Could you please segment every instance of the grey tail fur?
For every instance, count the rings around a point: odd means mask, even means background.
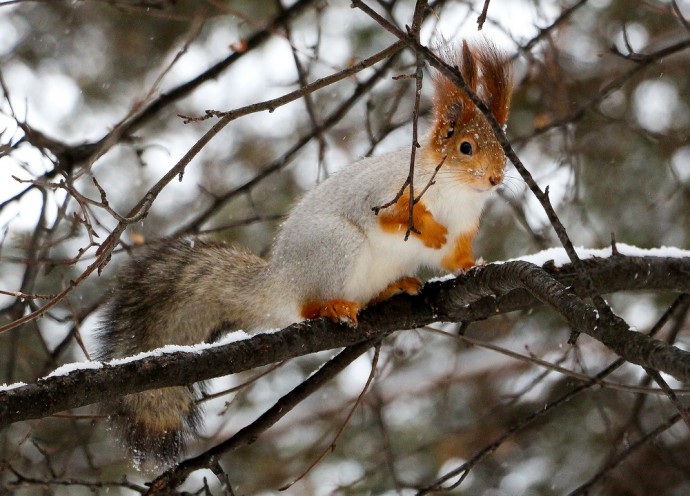
[[[99,342],[98,359],[105,360],[130,356],[169,344],[188,345],[216,339],[228,331],[244,328],[256,318],[248,313],[260,295],[261,285],[255,282],[265,279],[266,261],[250,252],[218,242],[196,239],[178,239],[162,243],[146,250],[126,264],[120,272],[113,294],[97,336]],[[198,401],[203,389],[202,384],[157,389],[128,395],[106,403],[104,409],[130,449],[134,460],[147,466],[168,466],[180,457],[188,441],[197,436],[201,417]],[[248,286],[256,288],[254,292],[246,290]]]

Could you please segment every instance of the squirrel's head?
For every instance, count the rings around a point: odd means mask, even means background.
[[[480,191],[486,191],[501,183],[504,177],[505,155],[486,118],[461,89],[445,77],[439,74],[434,77],[435,95],[434,102],[435,120],[429,143],[428,150],[436,163],[445,160],[442,169],[447,174],[452,174],[462,182]],[[460,55],[444,46],[440,51],[442,57],[450,66],[457,66],[464,80],[472,90],[484,102],[499,125],[506,126],[512,91],[512,75],[506,57],[487,41],[473,46],[464,41]]]

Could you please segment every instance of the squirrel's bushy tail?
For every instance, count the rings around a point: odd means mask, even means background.
[[[158,470],[169,466],[179,459],[187,444],[197,436],[202,412],[197,403],[201,387],[192,385],[187,387],[172,387],[153,390],[128,395],[106,404],[109,420],[129,450],[133,463],[140,468]]]
[[[162,243],[134,258],[123,267],[97,337],[99,342],[98,359],[105,360],[130,356],[169,344],[186,345],[215,340],[225,332],[247,328],[257,321],[256,312],[265,312],[262,281],[266,280],[267,261],[247,251],[218,242],[196,239],[180,239]],[[187,442],[197,435],[201,414],[198,403],[202,384],[164,388],[131,394],[106,403],[105,409],[113,426],[121,432],[122,438],[131,450],[134,460],[150,466],[166,466],[178,459]]]

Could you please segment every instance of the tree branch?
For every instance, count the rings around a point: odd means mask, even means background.
[[[217,462],[221,456],[242,446],[253,443],[259,435],[277,422],[296,406],[343,370],[357,358],[381,340],[381,336],[372,340],[363,341],[347,348],[330,360],[314,374],[282,397],[256,420],[237,432],[230,438],[199,455],[181,462],[163,473],[152,481],[148,495],[166,494],[173,488],[178,486],[193,472]]]
[[[323,319],[294,324],[279,332],[257,335],[245,340],[214,346],[199,352],[175,352],[115,365],[103,364],[101,368],[78,369],[64,375],[49,376],[31,384],[0,391],[0,428],[17,421],[44,417],[68,409],[75,408],[118,396],[156,388],[187,384],[238,372],[320,351],[349,346],[380,337],[397,330],[413,329],[438,321],[468,322],[485,319],[501,313],[528,309],[545,304],[555,309],[573,329],[589,335],[602,342],[627,361],[670,374],[681,380],[690,380],[690,353],[630,330],[618,320],[600,317],[592,306],[583,303],[579,296],[586,296],[572,265],[544,269],[527,262],[517,261],[478,267],[454,279],[429,283],[418,296],[400,296],[365,310],[356,329],[336,325]],[[585,261],[595,283],[603,291],[640,290],[690,292],[690,257],[680,258],[614,256],[606,259],[591,259]]]

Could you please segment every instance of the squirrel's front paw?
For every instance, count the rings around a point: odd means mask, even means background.
[[[425,246],[434,249],[439,249],[447,243],[447,229],[442,225],[434,222],[433,224],[425,225],[418,236]]]
[[[325,317],[336,323],[346,324],[350,327],[358,327],[357,315],[361,307],[360,303],[339,299],[322,301],[314,301],[308,302],[302,305],[301,313],[303,318],[310,319]]]
[[[465,273],[477,265],[476,261],[470,258],[465,259],[457,261],[457,267],[452,271],[457,275],[463,274]]]
[[[450,272],[458,274],[468,270],[476,265],[472,250],[472,240],[475,232],[469,232],[458,235],[455,239],[453,249],[441,260],[441,265]]]

